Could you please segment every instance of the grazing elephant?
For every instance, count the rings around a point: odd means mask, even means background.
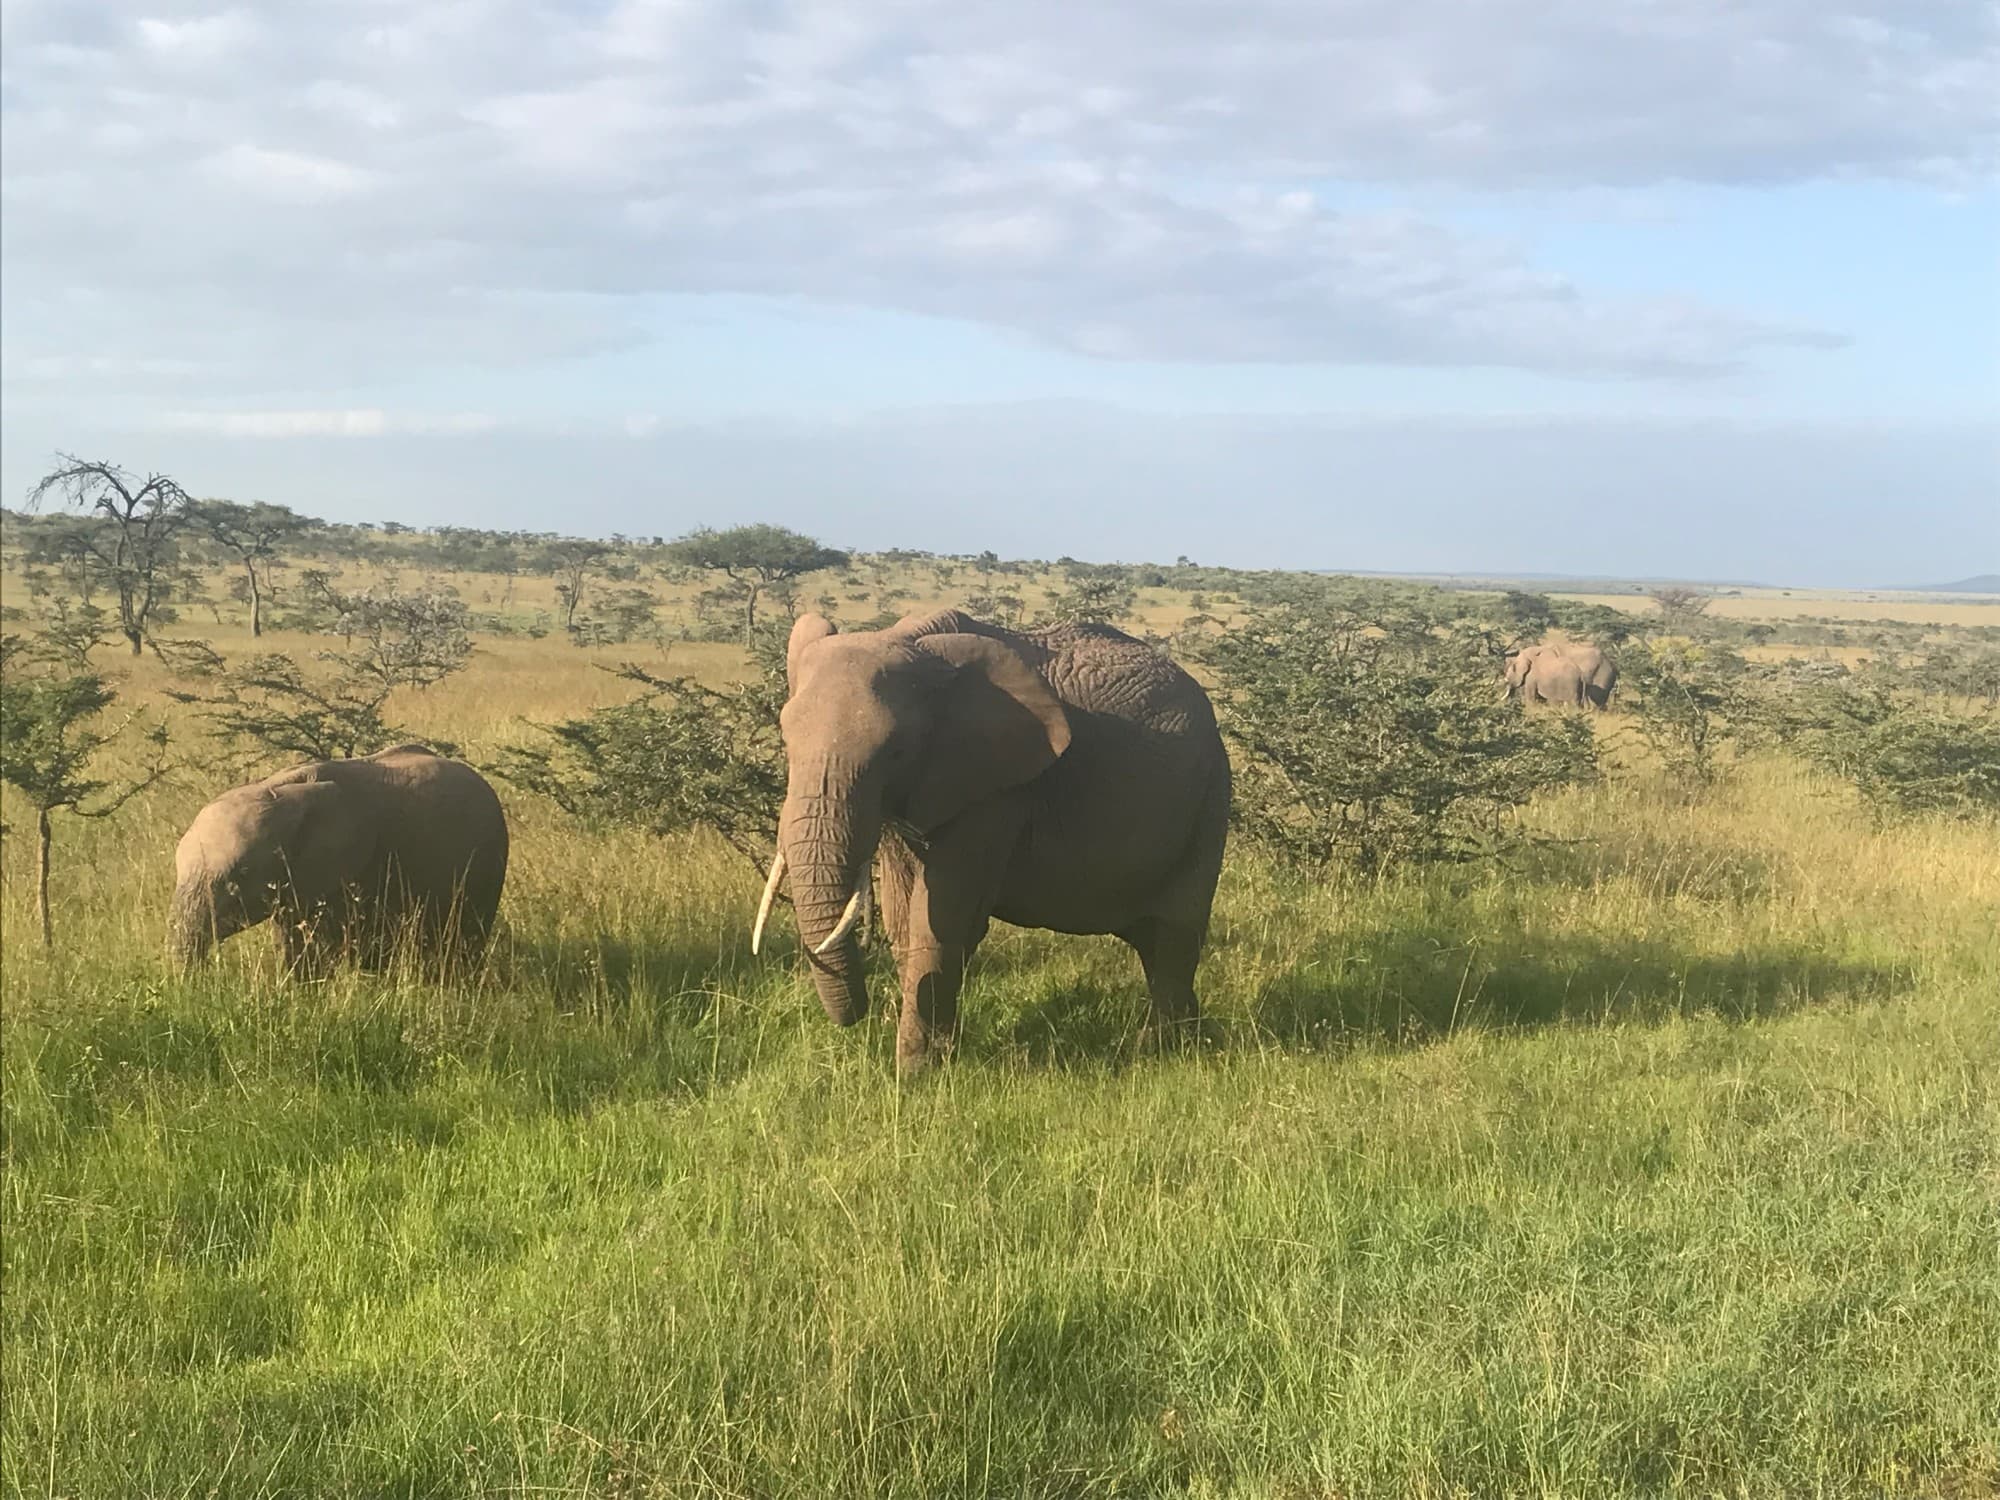
[[[1580,706],[1589,701],[1582,672],[1577,663],[1550,647],[1530,647],[1510,655],[1507,660],[1506,679],[1510,695],[1520,695],[1525,701]]]
[[[1507,657],[1506,677],[1510,692],[1520,693],[1536,662],[1553,657],[1565,659],[1577,666],[1586,702],[1599,709],[1605,709],[1618,677],[1617,665],[1599,648],[1588,643],[1567,642],[1558,644],[1526,646]],[[1568,702],[1566,682],[1555,686],[1559,698],[1544,700]],[[1557,673],[1559,679],[1567,674]]]
[[[797,620],[788,643],[789,697],[781,716],[790,774],[775,857],[758,912],[751,948],[755,952],[780,881],[787,875],[821,1003],[837,1025],[853,1025],[867,1010],[866,982],[855,927],[869,904],[873,864],[880,853],[882,914],[898,963],[902,1001],[897,1046],[899,1071],[917,1072],[953,1043],[963,970],[992,920],[1077,934],[1115,934],[1136,949],[1147,976],[1154,1030],[1182,1030],[1199,1016],[1193,980],[1207,928],[1227,830],[1231,774],[1209,700],[1200,686],[1164,655],[1108,626],[1089,623],[1019,634],[951,610],[845,636],[816,613]]]
[[[508,859],[508,833],[502,808],[491,786],[472,768],[412,743],[362,758],[314,762],[226,792],[199,813],[179,843],[168,935],[169,958],[183,968],[206,957],[215,943],[271,917],[287,969],[315,976],[343,953],[370,969],[384,967],[407,932],[424,960],[442,965],[479,957],[491,932]]]

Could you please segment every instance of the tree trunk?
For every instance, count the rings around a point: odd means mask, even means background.
[[[752,583],[746,585],[748,592],[746,598],[746,619],[744,643],[747,648],[754,645],[755,611],[758,595],[758,586]]]
[[[251,625],[253,638],[261,637],[261,591],[254,567],[245,566],[248,577],[251,607]]]
[[[44,806],[38,810],[37,905],[42,943],[45,948],[52,946],[52,930],[49,894],[49,876],[52,834],[49,810]]]
[[[130,646],[131,653],[135,658],[143,656],[144,638],[143,631],[132,627],[126,627],[124,631]]]

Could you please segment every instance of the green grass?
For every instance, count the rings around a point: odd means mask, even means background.
[[[1690,806],[1636,772],[1535,810],[1556,844],[1520,864],[1314,888],[1233,856],[1203,981],[1210,1031],[1194,1056],[1137,1056],[1138,966],[1117,943],[997,929],[968,988],[960,1059],[918,1087],[898,1089],[882,1017],[840,1033],[821,1017],[787,938],[761,963],[744,952],[758,876],[715,846],[582,833],[519,801],[507,934],[483,983],[446,992],[344,975],[317,989],[278,986],[254,935],[194,982],[167,982],[156,961],[172,840],[198,796],[146,799],[116,822],[58,828],[58,949],[34,950],[25,849],[6,853],[4,1488],[20,1495],[1120,1496],[1995,1496],[2000,1486],[2000,834],[1924,821],[1877,829],[1839,789],[1773,761]]]

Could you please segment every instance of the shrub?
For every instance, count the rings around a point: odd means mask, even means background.
[[[1937,812],[1961,817],[2000,810],[2000,713],[1960,712],[1928,704],[1903,702],[1872,723],[1857,723],[1843,732],[1831,733],[1816,742],[1824,761],[1843,771],[1858,787],[1864,799],[1878,811]]]
[[[250,762],[281,756],[310,760],[331,760],[365,755],[418,737],[383,718],[382,709],[392,689],[379,677],[354,671],[337,654],[323,653],[322,660],[334,663],[335,671],[313,677],[289,656],[274,653],[255,656],[223,672],[215,688],[207,695],[169,690],[168,697],[201,707],[202,715],[232,744],[251,748]],[[455,747],[431,736],[424,742],[447,754]]]
[[[2000,808],[2000,713],[1980,709],[1960,710],[1929,697],[1897,690],[1895,674],[1878,669],[1861,674],[1783,681],[1762,706],[1762,719],[1775,739],[1792,747],[1818,767],[1853,783],[1876,813],[1930,811],[1963,817]]]
[[[1234,631],[1197,642],[1196,651],[1219,678],[1224,731],[1239,753],[1233,818],[1243,834],[1293,864],[1315,868],[1346,861],[1372,873],[1395,863],[1465,860],[1501,852],[1525,837],[1510,814],[1539,790],[1593,779],[1597,770],[1592,728],[1580,715],[1526,714],[1497,691],[1492,640],[1485,632],[1388,594],[1371,601],[1366,590],[1351,587],[1321,601],[1280,606]]]
[[[1752,710],[1744,689],[1744,658],[1724,647],[1671,634],[1628,645],[1621,657],[1622,684],[1640,732],[1670,775],[1696,787],[1711,784],[1719,773],[1717,754],[1722,743],[1737,736]]]
[[[760,629],[754,643],[759,675],[744,687],[717,690],[688,677],[659,677],[627,662],[617,674],[647,687],[643,698],[549,725],[535,725],[549,744],[506,747],[490,769],[519,787],[547,796],[579,820],[637,827],[661,836],[706,827],[763,871],[775,846],[777,818],[787,781],[778,717],[786,696],[784,635],[774,629]]]
[[[1131,614],[1136,604],[1136,592],[1129,582],[1127,570],[1113,566],[1100,567],[1073,562],[1067,565],[1063,586],[1051,592],[1045,615],[1038,623],[1044,626],[1086,622],[1115,624]]]

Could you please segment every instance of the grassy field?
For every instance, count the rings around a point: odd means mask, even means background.
[[[213,788],[197,773],[104,823],[58,826],[56,949],[33,947],[31,849],[8,840],[4,870],[4,1486],[9,1495],[1128,1496],[2000,1496],[2000,831],[1923,821],[1878,827],[1845,790],[1781,759],[1751,761],[1699,802],[1647,772],[1616,715],[1602,728],[1624,770],[1530,810],[1553,842],[1515,866],[1308,885],[1233,854],[1201,983],[1212,1021],[1198,1054],[1161,1061],[1134,1053],[1144,1003],[1136,964],[1116,942],[998,929],[968,987],[958,1063],[913,1089],[893,1081],[889,965],[876,953],[878,1017],[847,1033],[823,1020],[787,931],[761,961],[746,954],[758,874],[718,844],[587,833],[503,788],[517,832],[503,938],[481,983],[446,991],[346,974],[314,989],[280,986],[254,933],[196,980],[168,981],[157,962],[175,837]],[[583,665],[656,650],[488,641],[468,673],[391,709],[480,757],[510,736],[623,691]],[[724,677],[740,665],[730,647],[674,646],[675,667]],[[141,702],[159,685],[150,661],[127,684]]]

